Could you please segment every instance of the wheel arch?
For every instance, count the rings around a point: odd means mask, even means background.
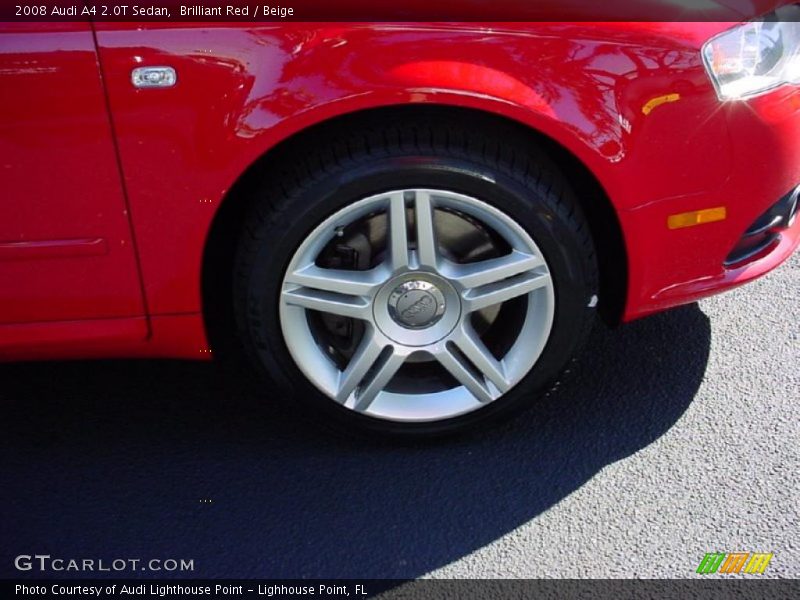
[[[331,135],[342,128],[352,129],[375,118],[412,118],[433,113],[462,114],[471,127],[489,128],[500,123],[510,125],[544,151],[562,171],[571,183],[589,222],[597,252],[600,271],[599,313],[606,322],[613,325],[619,323],[624,312],[628,278],[628,264],[625,240],[616,209],[598,177],[574,151],[541,130],[514,118],[485,110],[461,106],[425,103],[391,105],[348,112],[304,127],[288,135],[262,152],[239,177],[226,193],[211,222],[204,246],[201,269],[201,295],[204,321],[211,346],[216,349],[228,344],[233,320],[231,295],[234,257],[251,190],[269,173],[280,157],[296,152],[312,139]]]

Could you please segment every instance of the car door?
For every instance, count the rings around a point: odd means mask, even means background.
[[[0,23],[0,325],[140,316],[145,312],[128,214],[92,30],[88,22],[65,23]]]

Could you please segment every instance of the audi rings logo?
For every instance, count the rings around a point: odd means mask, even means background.
[[[406,320],[411,321],[415,316],[429,311],[435,303],[431,295],[425,293],[415,302],[401,312],[401,317]]]

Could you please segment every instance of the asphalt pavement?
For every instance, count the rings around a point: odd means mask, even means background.
[[[16,555],[49,554],[54,558],[193,560],[193,572],[122,572],[124,576],[319,578],[496,577],[691,577],[705,552],[774,552],[764,577],[800,577],[800,417],[800,330],[800,254],[765,279],[727,294],[611,330],[597,326],[586,352],[560,387],[517,420],[478,436],[404,447],[336,439],[309,428],[265,389],[257,393],[224,377],[212,364],[171,361],[120,361],[5,364],[0,369],[0,577],[34,575],[13,569]],[[63,571],[49,576],[81,576]]]

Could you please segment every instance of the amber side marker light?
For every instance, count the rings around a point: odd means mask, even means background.
[[[726,207],[711,208],[670,215],[667,221],[667,225],[669,229],[677,229],[691,227],[698,225],[720,221],[726,219]]]

